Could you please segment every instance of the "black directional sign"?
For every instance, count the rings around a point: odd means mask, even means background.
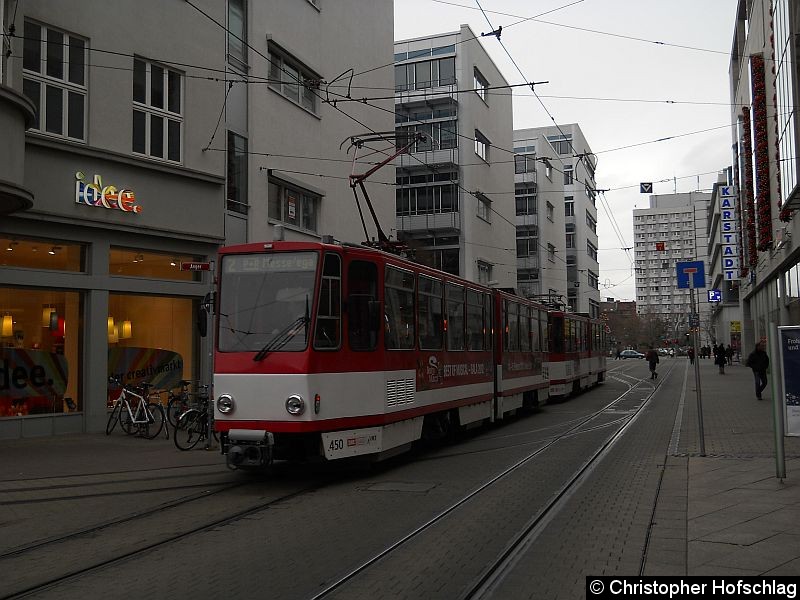
[[[640,193],[644,194],[648,194],[653,193],[653,183],[651,182],[641,182],[640,185]]]

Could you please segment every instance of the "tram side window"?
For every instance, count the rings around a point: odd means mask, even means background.
[[[347,290],[348,342],[351,349],[357,351],[369,351],[376,349],[379,327],[377,310],[377,268],[375,264],[363,261],[353,261],[348,268]]]
[[[537,352],[541,350],[541,337],[540,324],[541,314],[539,310],[533,307],[531,310],[532,317],[531,322],[531,351]]]
[[[519,336],[518,305],[512,302],[504,301],[505,323],[505,349],[511,351],[515,351],[519,349]]]
[[[450,350],[464,350],[464,329],[465,321],[464,317],[465,301],[464,294],[465,292],[464,287],[452,284],[446,284],[447,349]]]
[[[526,306],[520,306],[519,309],[520,313],[519,314],[519,349],[524,352],[530,351],[530,309]]]
[[[567,320],[560,316],[553,316],[549,325],[550,333],[550,340],[549,349],[551,352],[560,354],[565,352],[565,336],[567,324]]]
[[[315,349],[337,349],[340,345],[341,301],[341,259],[337,254],[327,253],[324,260],[315,333],[314,345]]]
[[[493,318],[493,312],[494,308],[493,303],[493,298],[491,294],[485,294],[484,299],[484,310],[483,314],[485,350],[492,350],[493,338],[494,333],[493,328],[494,321]]]
[[[549,351],[549,329],[548,316],[546,312],[540,313],[541,336],[540,334],[541,346],[541,350],[545,352]]]
[[[485,338],[484,331],[484,303],[485,295],[472,290],[467,290],[467,319],[466,323],[467,339],[467,346],[468,350],[484,350],[484,342]]]
[[[443,285],[441,281],[425,276],[419,275],[419,302],[418,311],[419,345],[420,349],[429,350],[443,350]]]
[[[387,349],[413,349],[415,344],[415,332],[414,319],[415,313],[414,300],[415,282],[413,273],[387,266],[385,276],[385,345]]]

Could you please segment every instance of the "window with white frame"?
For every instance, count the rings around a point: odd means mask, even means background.
[[[554,245],[550,243],[547,244],[548,260],[551,262],[555,262],[555,255],[556,249]]]
[[[595,289],[599,289],[599,278],[598,274],[597,274],[592,271],[587,269],[588,284],[591,288]]]
[[[228,57],[230,62],[241,69],[245,69],[248,63],[247,56],[247,5],[246,0],[228,0]]]
[[[574,197],[570,196],[565,196],[565,216],[569,217],[574,216]]]
[[[537,215],[537,183],[517,183],[515,186],[516,215]]]
[[[491,223],[491,214],[492,210],[491,205],[491,200],[487,197],[480,193],[476,193],[477,205],[477,216],[485,221]]]
[[[572,185],[574,180],[573,175],[573,165],[564,165],[564,169],[563,173],[564,177],[564,185]]]
[[[597,261],[597,247],[592,244],[591,242],[587,241],[587,253],[589,257],[596,261]]]
[[[546,203],[546,218],[552,222],[554,219],[554,205],[548,201]]]
[[[516,228],[516,256],[519,258],[525,258],[533,256],[538,256],[538,228],[535,224],[531,226],[520,226]]]
[[[88,45],[86,40],[60,30],[26,20],[24,24],[23,69],[23,92],[36,106],[36,118],[33,129],[49,134],[65,138],[86,141],[87,77],[86,72]]]
[[[475,91],[482,100],[487,101],[487,95],[489,84],[485,78],[477,68],[474,68],[474,79],[473,83]]]
[[[275,179],[270,178],[268,186],[268,217],[273,220],[309,231],[316,232],[317,228],[321,200],[320,196],[297,186]]]
[[[535,173],[536,156],[532,154],[523,155],[518,153],[515,157],[515,174],[531,173]]]
[[[136,57],[133,62],[133,124],[132,147],[133,152],[155,158],[178,162],[182,161],[182,135],[183,117],[182,112],[183,74],[176,70]]]
[[[477,261],[478,279],[478,283],[484,285],[488,285],[491,280],[492,282],[492,265],[483,261],[479,260]]]
[[[268,55],[270,64],[269,71],[269,87],[295,103],[315,114],[318,114],[318,102],[317,91],[321,77],[307,68],[301,65],[299,61],[287,55],[271,50]]]
[[[483,160],[488,162],[489,158],[489,150],[490,142],[480,131],[476,129],[475,132],[475,153]]]

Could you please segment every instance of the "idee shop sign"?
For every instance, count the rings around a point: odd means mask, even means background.
[[[75,190],[75,202],[78,204],[119,210],[123,212],[138,214],[142,212],[142,207],[136,204],[136,200],[134,192],[128,189],[118,189],[113,185],[104,186],[101,175],[95,174],[92,183],[86,182],[86,175],[79,170],[75,175],[76,179]]]

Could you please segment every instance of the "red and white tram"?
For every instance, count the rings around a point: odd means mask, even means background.
[[[606,335],[603,322],[597,319],[591,319],[586,315],[551,310],[549,314],[549,349],[547,367],[547,376],[549,380],[549,394],[551,398],[569,395],[604,381],[606,370]]]
[[[548,321],[545,307],[513,295],[488,288],[366,246],[309,242],[271,242],[222,248],[220,254],[217,295],[214,379],[215,423],[229,466],[257,467],[275,458],[323,457],[329,460],[360,455],[383,457],[397,453],[423,437],[437,437],[462,427],[503,418],[521,408],[534,406],[546,399],[549,385],[545,368]]]

